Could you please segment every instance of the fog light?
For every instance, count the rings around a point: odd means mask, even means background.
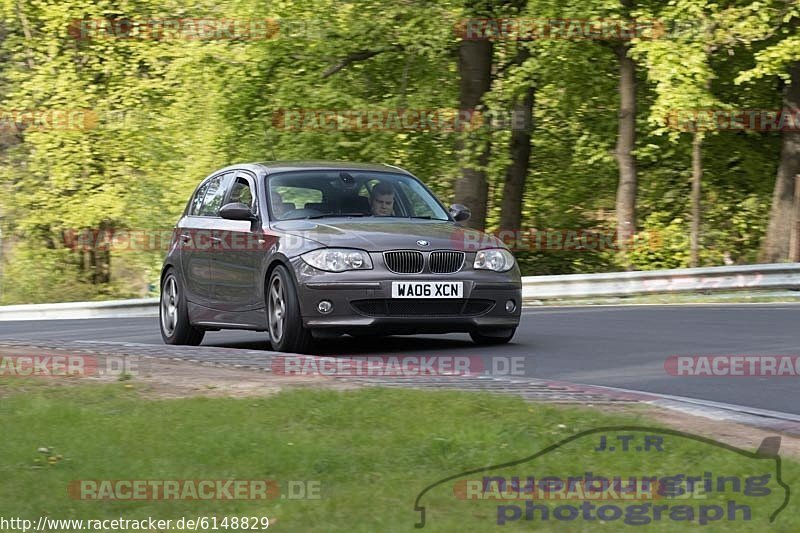
[[[331,312],[333,307],[332,303],[327,300],[323,300],[319,302],[318,307],[318,311],[323,314],[327,314]]]
[[[516,309],[516,303],[512,300],[508,300],[505,305],[505,308],[508,313],[513,313]]]

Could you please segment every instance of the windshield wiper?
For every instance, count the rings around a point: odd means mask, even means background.
[[[361,212],[355,212],[351,213],[330,213],[315,215],[310,215],[303,218],[307,219],[317,219],[329,217],[360,217],[371,216],[373,215]]]

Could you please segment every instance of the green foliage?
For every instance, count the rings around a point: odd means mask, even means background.
[[[703,251],[709,264],[717,264],[729,262],[743,264],[757,262],[757,246],[766,231],[766,220],[760,215],[769,209],[768,201],[754,194],[741,198],[737,191],[722,191],[718,193],[714,192],[713,197],[709,198],[705,216],[705,223],[708,229],[705,234]]]
[[[689,266],[689,241],[688,222],[681,218],[670,218],[669,213],[656,211],[652,213],[644,220],[642,233],[647,237],[641,245],[633,248],[628,254],[629,261],[638,269],[647,270],[682,268]]]
[[[286,110],[428,110],[457,108],[459,90],[457,25],[467,17],[587,18],[632,16],[662,20],[668,33],[662,37],[634,39],[630,52],[638,64],[637,162],[639,177],[639,230],[673,236],[666,245],[630,252],[633,266],[646,269],[686,265],[691,136],[666,128],[665,116],[673,109],[724,107],[776,109],[781,101],[775,82],[798,57],[797,4],[779,1],[751,2],[680,0],[636,3],[636,11],[628,14],[619,0],[576,1],[532,0],[499,3],[414,0],[399,2],[313,0],[309,2],[166,0],[156,3],[140,0],[0,0],[0,110],[88,110],[86,128],[0,131],[0,220],[4,285],[0,304],[149,295],[164,250],[114,252],[96,257],[64,248],[62,233],[96,228],[170,230],[196,183],[215,169],[234,162],[276,159],[343,159],[384,162],[409,168],[448,203],[459,168],[456,133],[441,131],[294,130],[282,128],[279,118]],[[501,116],[531,84],[536,88],[531,164],[523,197],[522,229],[612,229],[618,172],[614,155],[618,111],[616,42],[612,40],[496,40],[494,44],[494,75],[483,109]],[[753,261],[764,230],[779,151],[778,133],[709,133],[704,141],[703,265]],[[77,19],[105,19],[279,19],[282,29],[274,39],[75,39],[69,30]],[[626,263],[614,252],[520,252],[519,259],[525,275],[616,270]],[[490,140],[488,227],[495,230],[499,220],[510,136],[508,128],[484,128],[461,135],[469,141]],[[521,65],[513,61],[522,46],[530,53]],[[696,31],[668,31],[685,26]]]

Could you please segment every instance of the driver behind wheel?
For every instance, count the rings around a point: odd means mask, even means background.
[[[394,207],[395,195],[394,190],[390,184],[386,182],[378,182],[372,189],[370,192],[370,204],[373,216],[393,216],[394,212]]]

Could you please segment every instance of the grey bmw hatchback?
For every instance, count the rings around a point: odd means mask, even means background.
[[[161,273],[160,330],[167,344],[199,345],[206,331],[241,329],[267,332],[274,350],[308,354],[314,339],[348,334],[354,336],[464,332],[479,344],[508,343],[520,321],[521,277],[514,257],[498,238],[459,225],[470,216],[468,208],[455,204],[448,210],[418,178],[395,166],[336,162],[290,161],[234,165],[215,172],[199,183],[176,226]]]

